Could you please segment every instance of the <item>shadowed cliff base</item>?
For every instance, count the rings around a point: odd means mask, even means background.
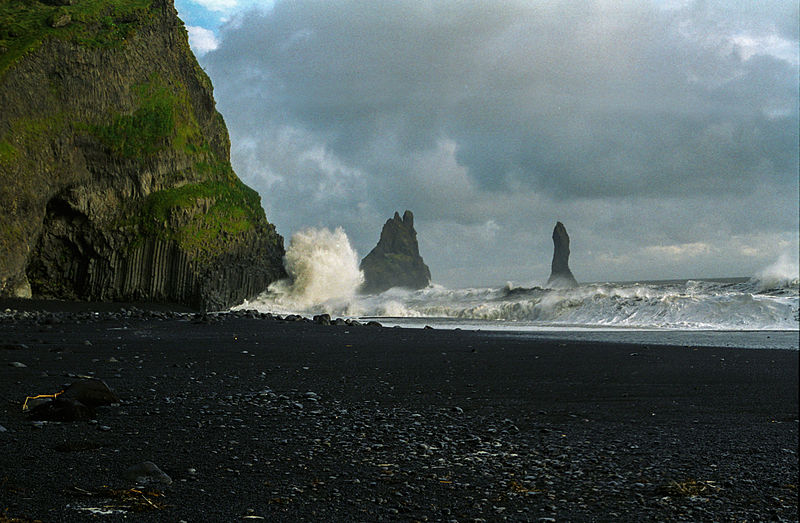
[[[185,29],[170,0],[124,0],[39,3],[11,0],[0,5],[0,137],[0,296],[86,300],[171,302],[204,309],[224,309],[264,291],[271,282],[285,275],[282,264],[283,240],[267,220],[258,194],[239,180],[229,164],[230,143],[224,121],[215,108],[211,83],[189,48]]]

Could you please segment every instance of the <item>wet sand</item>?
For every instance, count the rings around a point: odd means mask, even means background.
[[[22,310],[18,303],[4,302],[0,308],[0,467],[0,514],[21,520],[62,521],[235,521],[243,519],[281,521],[396,521],[683,520],[798,520],[798,351],[671,347],[537,340],[479,332],[324,325],[272,319],[257,314],[197,315],[154,306],[145,311],[119,305],[98,310],[90,306],[29,304],[33,312],[2,313],[3,308]],[[94,421],[34,423],[20,409],[27,395],[56,392],[82,376],[101,378],[122,398],[119,404],[98,408]],[[137,490],[125,470],[151,460],[173,481],[168,484],[154,481]]]

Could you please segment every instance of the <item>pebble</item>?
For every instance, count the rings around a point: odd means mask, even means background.
[[[151,461],[146,461],[138,464],[133,465],[126,470],[124,476],[128,480],[140,484],[157,483],[168,484],[172,484],[172,479]]]
[[[322,395],[303,389],[321,384],[297,382],[293,391],[269,380],[279,368],[273,367],[245,387],[217,368],[218,375],[201,370],[157,412],[149,401],[160,394],[159,377],[153,375],[151,394],[142,389],[135,392],[146,397],[126,397],[125,408],[137,416],[147,410],[155,416],[172,416],[185,406],[193,418],[180,427],[188,429],[172,445],[198,437],[208,438],[208,456],[202,456],[202,476],[190,465],[197,457],[171,453],[167,464],[210,493],[236,475],[237,496],[244,496],[238,485],[251,465],[270,482],[259,484],[265,495],[239,506],[242,511],[251,505],[254,515],[266,512],[256,499],[274,503],[276,511],[292,512],[313,520],[332,520],[331,505],[360,521],[401,520],[518,521],[659,520],[757,520],[771,514],[777,519],[796,520],[796,501],[781,490],[784,476],[796,477],[796,452],[782,441],[786,463],[770,463],[770,470],[761,469],[758,453],[736,452],[715,459],[720,471],[711,468],[702,448],[690,451],[694,461],[686,459],[686,440],[704,442],[705,438],[678,434],[663,426],[648,427],[646,440],[641,429],[628,432],[629,426],[598,423],[584,429],[586,412],[568,413],[537,411],[495,415],[481,403],[461,399],[463,407],[450,404],[397,403],[381,404],[371,399],[368,388],[358,401],[338,400],[330,389],[320,388]],[[693,498],[668,495],[661,490],[670,481],[691,478],[717,480],[722,489]],[[130,439],[142,455],[156,444],[145,425]],[[60,431],[84,425],[30,424],[48,431],[28,436],[48,441]],[[103,415],[99,418],[121,433],[129,428]],[[298,508],[301,502],[321,512],[312,517]],[[216,321],[251,315],[209,314]],[[172,520],[194,520],[194,514],[172,513]],[[739,503],[744,493],[752,500],[752,506]],[[363,386],[356,375],[347,385]],[[690,426],[691,431],[706,431],[706,426]],[[737,481],[723,482],[726,474]],[[134,315],[147,316],[142,312],[126,311]],[[155,419],[143,417],[145,424]],[[241,475],[234,469],[241,464]]]
[[[27,368],[27,365],[21,362],[17,361],[13,361],[8,364],[9,366],[17,368]]]

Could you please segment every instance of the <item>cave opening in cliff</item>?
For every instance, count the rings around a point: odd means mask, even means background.
[[[41,235],[31,256],[26,272],[34,296],[44,297],[57,296],[77,296],[85,283],[87,270],[93,251],[86,239],[87,216],[74,207],[64,197],[62,193],[48,200]]]

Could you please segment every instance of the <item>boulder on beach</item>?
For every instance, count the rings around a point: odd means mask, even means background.
[[[29,412],[29,419],[39,421],[58,421],[65,422],[90,420],[95,418],[95,407],[110,405],[119,401],[119,397],[102,380],[93,378],[79,380],[68,386],[61,393],[30,398],[25,402]]]
[[[411,289],[419,289],[427,287],[431,280],[430,270],[423,260],[419,252],[416,232],[414,228],[414,219],[412,211],[406,210],[402,218],[396,211],[393,217],[384,224],[378,244],[362,261],[360,267],[364,273],[365,281],[361,288],[362,292],[373,293],[379,293],[394,287],[401,287]]]
[[[548,287],[564,288],[575,287],[578,283],[571,271],[568,264],[570,252],[570,241],[565,226],[559,221],[554,228],[552,237],[554,244],[554,251],[551,266],[551,274],[547,282]]]
[[[93,378],[88,379],[82,379],[68,386],[59,397],[64,398],[74,399],[92,408],[100,406],[107,406],[119,401],[119,397],[110,389],[106,383],[99,379]]]

